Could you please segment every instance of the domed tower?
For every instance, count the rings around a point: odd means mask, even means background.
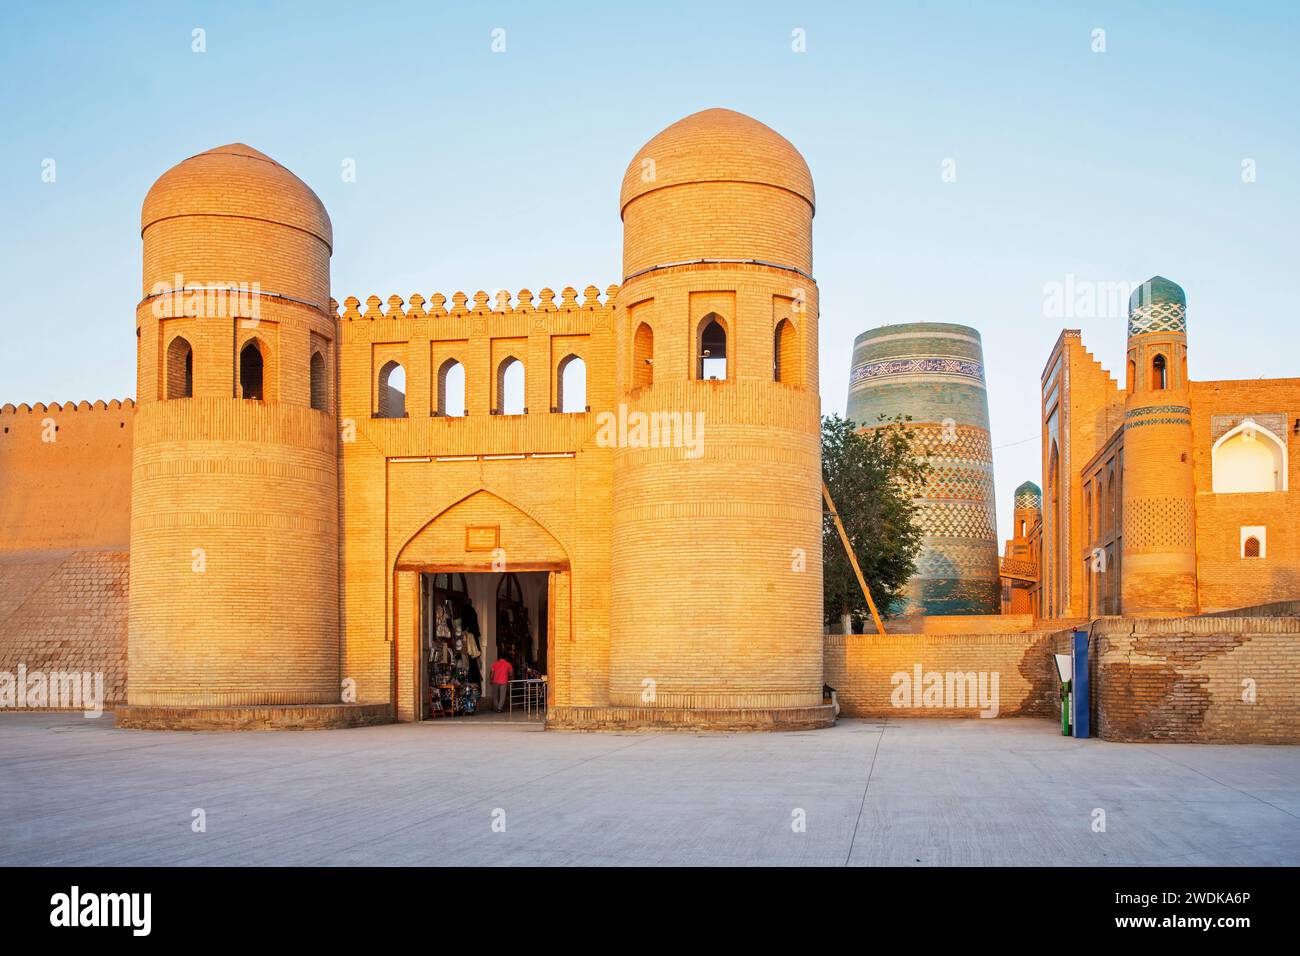
[[[1186,298],[1179,285],[1157,275],[1134,291],[1129,307],[1127,381],[1123,458],[1121,602],[1124,614],[1195,614],[1197,606],[1193,464],[1186,339]]]
[[[1041,520],[1041,489],[1033,482],[1027,481],[1015,488],[1012,535],[1005,543],[1001,566],[1002,588],[1002,614],[1032,614],[1036,612],[1034,594],[1039,575],[1039,556],[1029,540],[1034,528]]]
[[[830,721],[822,706],[822,613],[820,423],[817,357],[817,288],[811,273],[812,178],[806,163],[789,141],[756,120],[728,110],[712,109],[689,116],[659,133],[636,154],[623,179],[624,282],[617,298],[618,384],[628,423],[617,443],[614,468],[610,694],[612,706],[653,710],[648,719],[728,726],[816,726]]]
[[[1040,519],[1041,513],[1041,488],[1031,481],[1026,481],[1016,488],[1014,495],[1013,528],[1013,538],[1020,539],[1026,538],[1029,532]]]
[[[335,416],[336,323],[329,305],[330,220],[319,198],[290,171],[254,149],[237,143],[193,156],[163,174],[148,193],[142,209],[143,299],[137,308],[138,402],[135,420],[130,556],[128,705],[181,708],[339,702],[337,430]]]

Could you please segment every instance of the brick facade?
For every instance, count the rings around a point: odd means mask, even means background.
[[[1189,376],[1195,357],[1188,345],[1185,295],[1173,282],[1155,276],[1135,291],[1130,310],[1127,369],[1123,387],[1084,349],[1078,331],[1065,330],[1050,355],[1043,377],[1043,504],[1041,525],[1031,529],[1040,570],[1033,611],[1045,619],[1076,619],[1106,615],[1182,616],[1300,598],[1300,542],[1288,517],[1300,510],[1300,378],[1199,382]],[[1233,467],[1219,445],[1244,428],[1262,455],[1273,455],[1276,463],[1267,488],[1223,488],[1222,475]],[[1246,553],[1245,542],[1253,536],[1258,554]]]
[[[551,725],[594,726],[816,726],[832,719],[821,698],[821,572],[817,293],[812,277],[813,178],[798,151],[774,131],[736,112],[706,109],[649,140],[628,166],[619,198],[625,237],[622,285],[551,291],[332,301],[328,282],[333,230],[320,199],[288,169],[239,143],[193,156],[160,176],[142,207],[143,295],[136,314],[138,400],[120,441],[96,436],[84,475],[118,482],[108,495],[77,490],[76,517],[99,514],[103,533],[60,532],[58,520],[39,512],[39,483],[64,471],[26,429],[0,446],[0,476],[21,494],[0,507],[6,549],[117,543],[130,542],[128,726],[317,725],[419,715],[420,574],[438,572],[545,572]],[[575,408],[562,393],[563,369],[581,359],[587,392]],[[506,409],[506,368],[516,359],[524,368],[524,409]],[[458,363],[465,376],[464,415],[447,407],[448,375]],[[352,711],[337,709],[345,687],[355,695]],[[472,546],[473,535],[493,537],[494,549]],[[1,417],[33,416],[24,405]],[[725,356],[724,373],[705,372]]]

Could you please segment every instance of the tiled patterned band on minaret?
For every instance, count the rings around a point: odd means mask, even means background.
[[[876,426],[881,416],[910,415],[919,453],[933,468],[926,485],[916,499],[924,534],[916,572],[909,585],[907,606],[894,611],[931,614],[997,614],[1000,607],[993,471],[982,350],[979,332],[969,327],[944,323],[913,323],[880,327],[857,336],[853,353],[847,416],[860,426]]]

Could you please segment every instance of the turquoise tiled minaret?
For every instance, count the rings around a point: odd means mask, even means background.
[[[999,614],[1000,590],[991,443],[981,339],[975,328],[945,323],[910,323],[876,328],[856,337],[852,359],[847,416],[860,426],[876,426],[880,416],[910,415],[918,452],[933,468],[926,486],[916,500],[924,538],[915,574],[909,584],[907,606],[890,611],[907,614]]]

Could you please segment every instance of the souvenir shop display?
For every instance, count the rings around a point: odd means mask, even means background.
[[[426,610],[432,609],[433,627],[427,636],[427,680],[426,713],[428,717],[448,717],[476,713],[481,692],[480,637],[477,616],[469,599],[464,575],[434,575],[432,585],[425,594]]]

